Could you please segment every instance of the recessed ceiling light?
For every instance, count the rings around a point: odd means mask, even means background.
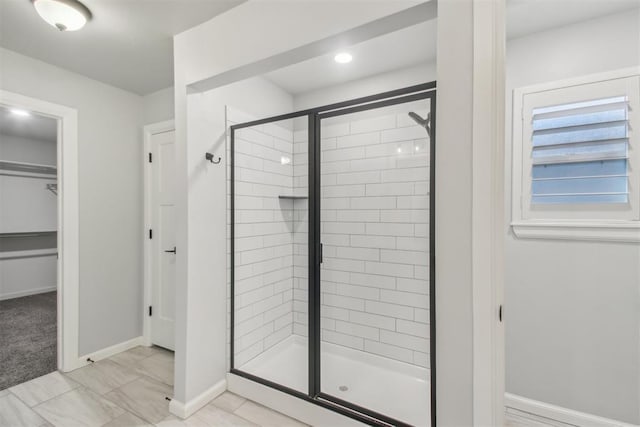
[[[26,117],[32,115],[28,111],[20,109],[12,109],[10,110],[12,114],[17,116]]]
[[[351,62],[353,58],[352,55],[346,52],[342,52],[337,54],[334,58],[335,62],[342,64],[345,64]]]
[[[32,0],[34,6],[37,12],[43,20],[61,31],[75,31],[81,29],[92,16],[90,10],[84,5],[77,0]]]

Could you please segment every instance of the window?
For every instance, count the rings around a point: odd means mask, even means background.
[[[513,230],[518,237],[640,241],[640,129],[640,71],[634,69],[519,89],[514,92],[513,161]]]

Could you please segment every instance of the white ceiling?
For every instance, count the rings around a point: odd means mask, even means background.
[[[57,120],[47,117],[37,115],[23,116],[19,116],[14,114],[7,108],[0,106],[0,134],[56,143],[57,139]]]
[[[74,32],[59,32],[40,18],[29,0],[0,0],[0,46],[138,94],[147,94],[173,85],[173,45],[172,36],[201,23],[243,2],[245,0],[81,0],[92,11],[93,19],[82,30]]]
[[[436,55],[436,23],[432,20],[343,49],[351,52],[354,58],[350,64],[336,64],[333,59],[336,52],[286,67],[267,74],[267,78],[291,94],[297,94],[354,80],[417,64],[435,61]],[[507,38],[514,38],[631,9],[640,7],[640,0],[507,0]]]
[[[173,85],[173,65],[172,36],[207,20],[243,2],[245,0],[82,0],[93,12],[94,19],[81,31],[61,33],[40,19],[29,0],[0,0],[0,46],[4,47],[138,94],[146,94]],[[268,74],[268,78],[288,91],[295,94],[433,60],[436,53],[436,29],[434,21],[422,24],[386,35],[348,48],[354,55],[354,61],[346,67],[333,63],[333,54],[306,61]],[[508,0],[508,37],[512,38],[639,7],[640,0]]]

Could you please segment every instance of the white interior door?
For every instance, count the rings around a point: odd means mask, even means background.
[[[176,276],[175,271],[176,258],[175,213],[174,199],[175,189],[175,131],[171,131],[152,135],[151,140],[151,212],[152,247],[151,260],[151,299],[152,303],[149,314],[151,319],[151,328],[150,334],[152,343],[169,349],[174,349],[175,289]]]

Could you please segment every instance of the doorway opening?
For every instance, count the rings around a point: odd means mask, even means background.
[[[0,374],[0,389],[4,389],[57,370],[57,192],[57,158],[58,120],[17,108],[0,107],[0,321],[2,325],[0,353],[3,368]]]
[[[2,388],[7,387],[55,370],[70,371],[84,364],[78,357],[78,290],[79,282],[78,221],[77,110],[6,91],[0,91],[0,110],[2,117],[0,144],[0,285],[3,325],[14,325],[9,328],[3,327],[0,342],[3,349],[2,359],[3,367],[10,363],[13,369],[3,369]]]

